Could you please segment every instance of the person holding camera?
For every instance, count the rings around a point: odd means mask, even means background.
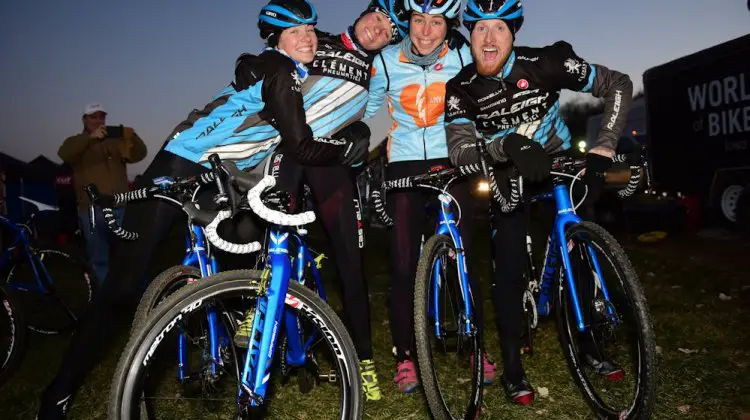
[[[111,237],[104,221],[101,209],[97,208],[96,215],[96,230],[92,232],[89,225],[88,198],[82,187],[88,184],[95,184],[99,191],[105,194],[121,193],[128,191],[127,165],[141,161],[147,155],[147,147],[132,128],[120,126],[106,126],[106,114],[101,104],[94,103],[86,106],[82,115],[83,131],[66,139],[58,150],[58,156],[73,168],[79,220],[86,243],[88,257],[99,282],[103,282],[108,273],[110,243]],[[118,208],[115,216],[121,223],[124,213],[124,208]]]

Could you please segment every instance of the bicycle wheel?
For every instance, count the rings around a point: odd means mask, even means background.
[[[44,334],[56,334],[73,329],[93,297],[96,283],[95,275],[87,262],[75,253],[64,249],[51,247],[46,249],[31,249],[32,258],[37,264],[37,271],[41,267],[49,276],[49,284],[44,275],[39,273],[45,290],[39,290],[34,273],[34,269],[30,264],[26,254],[22,254],[14,260],[10,266],[5,282],[13,288],[24,291],[17,296],[24,306],[29,329]]]
[[[149,285],[146,291],[142,296],[135,314],[131,330],[131,334],[141,330],[144,326],[148,317],[155,308],[167,298],[175,292],[185,286],[192,283],[197,279],[201,279],[201,273],[198,267],[179,265],[168,268],[160,273]]]
[[[112,383],[108,409],[109,417],[126,420],[138,417],[140,412],[145,380],[150,373],[148,369],[154,364],[153,359],[160,353],[162,345],[175,341],[166,337],[171,332],[182,329],[174,327],[194,314],[200,316],[208,305],[220,305],[227,300],[235,306],[238,299],[255,299],[263,292],[260,288],[260,271],[239,270],[221,273],[182,288],[158,306],[140,331],[133,333],[119,361]],[[321,330],[321,339],[332,352],[341,394],[337,403],[331,400],[328,390],[312,393],[308,396],[301,396],[297,393],[287,396],[283,389],[275,390],[271,399],[267,394],[263,406],[270,412],[280,411],[280,417],[296,416],[305,414],[304,407],[297,415],[289,413],[307,402],[314,402],[316,418],[325,418],[330,415],[321,407],[339,411],[330,418],[349,419],[360,418],[362,414],[362,393],[357,360],[353,344],[342,323],[328,306],[303,286],[290,281],[286,297],[286,310],[296,311],[299,317],[309,320]],[[194,406],[190,400],[186,401],[187,409],[182,408],[180,398],[172,390],[163,398],[167,413],[158,417],[179,419],[206,418],[207,414]],[[237,397],[239,383],[235,382],[227,390],[227,397],[221,407],[226,417],[228,409],[236,416],[242,412],[238,410]],[[149,397],[158,402],[159,397]],[[212,383],[218,387],[221,383]]]
[[[567,229],[565,238],[578,298],[584,322],[584,332],[578,330],[574,308],[564,269],[560,275],[561,287],[557,288],[556,307],[559,335],[565,357],[574,380],[588,404],[599,418],[650,418],[654,403],[656,382],[656,355],[654,334],[645,296],[637,276],[624,251],[612,236],[601,227],[589,222],[582,222]],[[628,338],[632,342],[624,343]]]
[[[478,416],[482,402],[483,379],[482,360],[483,350],[480,330],[475,319],[467,320],[463,301],[468,298],[473,309],[474,303],[470,293],[462,292],[458,268],[457,252],[451,239],[443,235],[434,235],[425,242],[418,264],[415,281],[414,314],[416,349],[422,386],[431,412],[435,419],[474,419]],[[434,302],[435,280],[437,280],[439,306],[445,313],[436,313]],[[472,334],[465,334],[464,327],[468,320],[473,328]],[[440,337],[435,331],[439,321]]]
[[[1,305],[0,312],[0,383],[1,386],[10,376],[14,370],[20,363],[25,349],[26,331],[26,326],[24,314],[15,298],[13,292],[9,291],[4,287],[0,285],[0,301]]]
[[[179,265],[177,266],[169,267],[154,278],[141,298],[133,320],[131,331],[131,335],[136,333],[144,327],[148,318],[156,307],[160,304],[176,291],[185,286],[192,283],[197,279],[202,277],[199,269],[195,267]],[[141,405],[141,418],[148,418],[153,415],[153,407],[148,406],[145,397]],[[232,322],[222,319],[222,327],[226,329],[232,328]],[[206,326],[201,324],[204,331]]]

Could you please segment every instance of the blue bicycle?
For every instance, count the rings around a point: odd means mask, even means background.
[[[210,243],[206,238],[203,227],[195,224],[189,217],[186,239],[186,253],[181,264],[168,268],[155,277],[144,293],[135,314],[132,331],[137,333],[146,323],[149,315],[164,299],[182,287],[220,272],[219,265]],[[325,255],[308,247],[306,229],[299,229],[291,232],[296,252],[291,254],[293,270],[292,280],[306,286],[315,292],[325,301],[326,297],[321,278],[320,271]],[[282,376],[287,377],[295,367],[301,367],[293,360],[299,360],[301,352],[310,351],[314,336],[305,340],[295,339],[289,341],[289,334],[298,335],[302,333],[296,326],[293,314],[287,312],[285,325],[294,325],[291,329],[286,330],[282,344],[282,354],[288,355],[280,361]],[[218,332],[215,340],[212,334],[207,335],[208,352],[215,360],[229,345],[228,332],[234,331],[236,337],[237,331],[234,325],[230,328],[219,326],[217,321],[221,318],[214,307],[208,307],[206,312],[205,329]],[[196,375],[191,375],[188,353],[187,334],[181,333],[178,339],[178,367],[177,378],[180,383],[185,384]],[[319,373],[313,360],[309,365],[297,370],[300,392],[309,392],[319,380],[328,380],[327,373]],[[250,320],[251,327],[255,309],[251,309],[247,314],[237,310],[227,315],[227,319],[242,320],[239,329]],[[254,266],[262,268],[267,267],[266,254],[262,253],[257,257]],[[172,191],[170,196],[175,194],[174,180],[162,178],[155,181],[164,186],[171,185]],[[305,341],[305,348],[293,348],[300,341]],[[264,249],[268,249],[269,230],[265,236],[265,245]],[[247,348],[247,343],[239,344],[235,338],[235,343],[238,347]],[[192,199],[195,200],[196,192],[192,192]],[[216,375],[215,366],[212,370],[212,375]]]
[[[162,418],[168,412],[179,418],[194,416],[204,418],[214,411],[233,412],[236,418],[244,418],[259,413],[277,413],[282,417],[305,414],[304,400],[323,400],[329,412],[316,412],[316,417],[349,419],[361,417],[362,393],[357,359],[351,339],[335,313],[316,292],[299,282],[306,267],[316,273],[315,261],[306,249],[302,226],[314,220],[314,213],[290,215],[283,211],[288,204],[288,197],[272,193],[261,199],[259,195],[276,181],[270,176],[258,183],[232,166],[212,160],[214,172],[201,178],[218,180],[220,202],[242,202],[231,197],[238,191],[247,191],[247,203],[255,214],[270,223],[266,253],[267,266],[263,271],[249,270],[228,271],[213,275],[180,288],[156,307],[140,329],[134,330],[121,358],[112,383],[109,413],[111,418]],[[322,379],[338,385],[338,399],[329,387],[320,387],[303,397],[296,395],[294,404],[274,404],[269,386],[277,347],[283,348],[279,362],[283,371],[298,366],[303,371],[320,373],[312,376],[314,380]],[[216,212],[198,210],[191,201],[182,201],[182,205],[194,224],[204,227],[207,240],[221,250],[243,254],[261,250],[260,243],[232,244],[219,237],[216,230],[219,222],[233,216],[235,206]],[[198,347],[198,351],[188,353],[190,365],[199,367],[190,370],[185,380],[200,384],[197,398],[185,395],[182,384],[174,385],[174,351],[180,350],[181,335],[188,347]],[[231,339],[237,326],[249,313],[253,313],[249,352],[238,348]],[[212,309],[220,320],[217,327],[187,329],[194,323],[201,324]],[[317,293],[322,291],[319,276],[313,273]],[[219,343],[218,354],[212,354],[213,343]],[[293,260],[290,256],[295,251],[304,257]],[[201,406],[192,405],[196,398],[205,401]],[[273,388],[274,393],[284,393],[286,388]],[[329,350],[327,355],[320,355],[319,350]],[[159,192],[143,192],[154,197]]]
[[[481,329],[476,318],[476,307],[467,272],[467,259],[458,227],[461,216],[461,210],[456,200],[449,192],[451,185],[456,181],[467,176],[484,172],[482,165],[468,165],[457,167],[437,167],[427,173],[384,182],[382,191],[373,191],[373,200],[376,213],[385,226],[393,226],[393,220],[387,215],[382,197],[386,190],[409,188],[427,189],[437,193],[439,207],[434,232],[423,242],[415,278],[414,311],[415,344],[422,386],[432,415],[437,419],[475,419],[480,414],[484,384],[482,358],[484,351]],[[511,206],[513,202],[507,202],[498,194],[497,199],[501,206]],[[440,383],[452,385],[441,387]],[[461,384],[455,387],[457,379]]]
[[[531,254],[531,239],[527,238],[529,249],[529,288],[524,296],[525,319],[530,331],[536,327],[537,316],[551,314],[554,307],[559,327],[559,334],[572,375],[592,409],[599,417],[634,418],[648,417],[653,407],[655,388],[655,341],[644,294],[634,271],[624,252],[612,236],[599,226],[582,220],[576,215],[571,192],[585,164],[585,160],[562,157],[554,160],[552,191],[534,197],[534,201],[553,200],[556,208],[555,227],[551,236],[540,285],[536,282]],[[474,419],[481,412],[483,373],[479,355],[483,352],[482,333],[475,319],[475,305],[466,269],[467,263],[457,226],[461,212],[447,188],[459,178],[475,173],[483,173],[501,212],[510,212],[523,200],[523,183],[521,177],[511,179],[509,200],[500,194],[493,172],[482,159],[479,164],[452,168],[440,168],[429,173],[386,182],[384,188],[424,188],[438,191],[440,210],[435,234],[424,242],[416,273],[414,302],[416,347],[423,387],[432,415],[438,419]],[[593,355],[596,361],[633,359],[636,363],[627,379],[620,374],[605,375],[586,357]],[[617,193],[623,198],[635,192],[640,180],[639,165],[634,162],[630,164],[631,175],[626,187]],[[376,208],[387,225],[391,225],[378,191]],[[618,332],[635,340],[635,344],[623,347]],[[633,156],[618,155],[613,159],[617,162],[631,161]],[[478,142],[480,155],[487,153],[483,142]],[[635,393],[631,398],[624,395],[630,386]],[[600,395],[595,392],[594,385],[604,388]],[[612,273],[602,269],[606,264],[613,267]],[[438,361],[447,361],[444,367],[436,368]],[[565,181],[571,177],[574,181],[569,187]],[[616,285],[625,290],[615,294]],[[620,403],[617,408],[611,405],[616,401]]]
[[[524,294],[524,318],[527,331],[524,346],[527,353],[533,354],[532,338],[540,316],[554,315],[557,321],[559,339],[571,374],[587,403],[598,418],[628,419],[649,418],[653,409],[656,387],[656,361],[655,338],[645,295],[637,275],[625,252],[613,236],[597,224],[583,220],[575,213],[578,206],[573,204],[573,185],[578,181],[585,166],[584,160],[567,157],[553,159],[551,190],[530,197],[530,202],[552,201],[555,212],[554,220],[548,239],[541,270],[537,271],[533,261],[531,236],[527,234],[527,289]],[[614,157],[615,162],[629,162],[631,175],[626,187],[616,193],[622,198],[632,195],[640,183],[640,162],[643,156],[619,155]]]
[[[37,211],[34,211],[26,223],[18,224],[0,215],[0,226],[10,233],[8,242],[0,256],[0,271],[5,277],[6,286],[10,291],[14,291],[25,313],[29,329],[45,334],[55,334],[73,329],[78,319],[92,299],[96,282],[94,272],[86,261],[73,251],[50,245],[41,246],[38,241],[35,223]],[[21,199],[34,206],[41,212],[58,211],[57,207],[50,206],[21,196]]]

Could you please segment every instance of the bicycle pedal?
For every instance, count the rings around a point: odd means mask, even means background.
[[[332,383],[336,383],[338,380],[338,376],[335,370],[330,370],[328,374],[319,374],[318,377],[321,380],[328,381],[326,382]]]
[[[252,402],[259,406],[263,404],[263,398],[259,395],[252,391],[248,386],[243,383],[241,386],[243,391],[244,391],[244,395],[242,395],[241,402],[240,404],[246,407]]]

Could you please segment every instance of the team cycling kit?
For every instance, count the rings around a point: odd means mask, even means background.
[[[260,73],[257,82],[238,91],[234,83],[226,87],[202,110],[194,110],[185,121],[177,127],[172,140],[166,145],[166,150],[193,162],[208,166],[208,156],[215,153],[222,159],[233,160],[240,169],[253,168],[265,159],[279,144],[283,137],[284,143],[301,163],[313,165],[329,165],[337,163],[348,142],[313,135],[314,132],[328,134],[345,125],[348,114],[331,105],[337,99],[328,97],[336,87],[334,82],[325,86],[309,83],[319,88],[312,91],[308,88],[303,90],[302,84],[309,77],[308,68],[275,49],[267,49],[258,56],[242,55],[238,61],[236,68]],[[251,62],[251,66],[245,67],[244,61]],[[366,101],[366,91],[363,97],[360,101]]]
[[[507,193],[507,180],[510,173],[510,164],[502,146],[505,136],[519,136],[542,145],[547,154],[563,153],[571,147],[571,135],[560,114],[559,92],[564,89],[590,93],[605,100],[604,123],[596,145],[614,150],[625,122],[632,92],[632,84],[627,76],[599,65],[591,64],[576,55],[569,43],[559,42],[544,48],[515,47],[504,66],[495,78],[478,75],[475,64],[469,65],[448,83],[446,90],[446,129],[451,161],[458,164],[476,162],[476,130],[480,133],[487,143],[492,158],[501,163],[495,166],[500,188]],[[511,383],[518,383],[523,375],[518,350],[520,345],[524,264],[526,260],[525,237],[528,225],[526,209],[521,206],[509,214],[503,214],[495,206],[492,217],[493,256],[496,268],[494,276],[493,297],[503,353],[504,374]]]
[[[394,124],[390,131],[387,148],[389,162],[424,160],[443,158],[448,156],[444,124],[444,96],[446,83],[466,65],[472,62],[472,55],[468,46],[464,46],[459,49],[451,49],[444,43],[436,62],[430,66],[422,66],[410,62],[402,50],[402,45],[391,46],[382,51],[374,60],[369,102],[366,110],[365,119],[371,118],[381,107],[387,96],[389,109]]]
[[[590,64],[576,55],[569,44],[561,41],[543,48],[515,47],[497,77],[484,77],[477,74],[475,65],[468,65],[448,84],[446,98],[446,127],[452,159],[462,160],[460,154],[473,149],[475,142],[475,127],[488,143],[512,133],[516,133],[541,144],[549,154],[565,151],[571,147],[571,133],[561,117],[559,97],[561,89],[592,93],[595,97],[605,97],[604,122],[597,145],[614,150],[625,123],[625,115],[631,99],[628,94],[632,89],[623,74],[599,65]],[[505,161],[505,155],[495,153],[493,158]]]

